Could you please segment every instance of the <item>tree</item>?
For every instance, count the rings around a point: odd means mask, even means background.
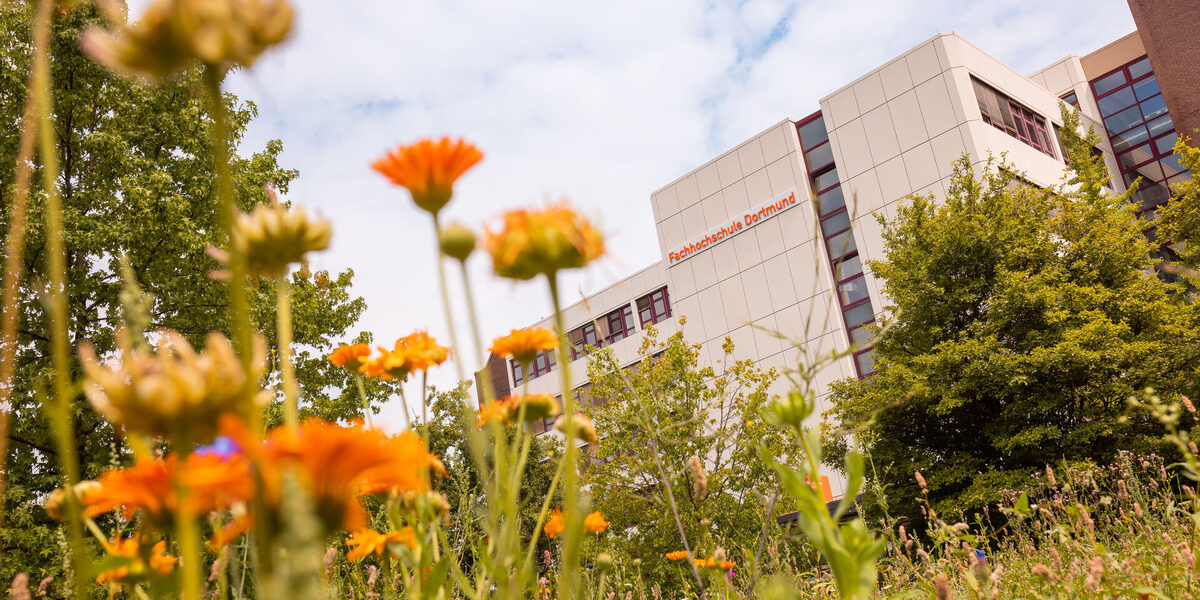
[[[1078,135],[1078,117],[1064,110],[1063,144],[1069,155],[1069,179],[1047,190],[1019,184],[1007,166],[988,160],[977,174],[966,156],[957,161],[944,203],[931,196],[911,196],[892,221],[884,223],[885,258],[870,265],[891,300],[889,326],[875,343],[877,374],[865,380],[843,380],[834,385],[832,415],[870,453],[891,506],[917,519],[915,471],[925,474],[933,507],[942,514],[975,510],[998,501],[1001,489],[1020,489],[1031,472],[1060,461],[1110,461],[1118,449],[1165,451],[1160,426],[1139,414],[1124,423],[1126,399],[1152,386],[1166,397],[1176,396],[1197,374],[1200,320],[1174,284],[1162,282],[1152,271],[1151,249],[1129,202],[1130,192],[1114,196],[1106,192],[1107,172],[1089,150],[1098,141],[1094,132]]]
[[[648,358],[629,368],[619,364],[611,349],[593,350],[588,362],[591,404],[580,402],[593,416],[600,440],[584,474],[594,504],[612,523],[609,540],[617,554],[644,560],[642,571],[649,580],[678,577],[680,571],[663,554],[684,548],[678,527],[682,527],[694,556],[708,557],[719,544],[740,564],[746,564],[741,548],[753,552],[763,528],[768,501],[781,492],[770,468],[758,459],[757,448],[763,444],[771,455],[786,459],[784,431],[767,425],[760,414],[769,399],[768,388],[778,375],[774,369],[764,371],[749,360],[736,360],[734,344],[726,337],[724,361],[717,367],[698,367],[699,345],[687,343],[679,332],[660,342],[654,328],[649,328],[637,354]]]
[[[208,131],[212,124],[197,88],[197,70],[164,87],[150,88],[116,78],[81,53],[77,41],[83,27],[100,19],[92,7],[59,13],[51,49],[55,124],[61,169],[58,187],[63,201],[69,289],[69,335],[73,347],[88,339],[102,356],[114,349],[114,330],[121,324],[122,256],[127,258],[140,285],[153,297],[150,328],[177,329],[199,348],[210,330],[227,330],[226,286],[206,275],[221,266],[204,253],[208,245],[220,245]],[[20,309],[21,317],[7,469],[0,580],[10,580],[19,566],[35,580],[60,573],[57,527],[40,509],[40,499],[61,483],[53,444],[36,390],[45,387],[49,371],[49,325],[37,291],[46,278],[42,228],[44,195],[37,186],[31,190]],[[301,271],[291,276],[298,369],[308,413],[342,419],[363,411],[351,375],[328,364],[323,355],[349,335],[366,303],[349,292],[353,274]],[[7,236],[19,132],[29,61],[30,2],[11,2],[0,5],[0,132],[0,230]],[[282,145],[277,140],[246,156],[235,156],[233,167],[239,205],[244,210],[267,200],[262,186],[269,184],[284,192],[298,173],[278,165]],[[73,405],[73,422],[84,477],[94,477],[123,453],[120,438],[79,395]],[[260,281],[251,295],[256,326],[274,343],[274,295],[270,281]],[[226,94],[232,129],[231,152],[257,111],[254,105]],[[387,396],[386,386],[368,385],[368,393],[376,405]],[[81,373],[76,363],[73,380]]]
[[[1192,174],[1192,179],[1174,185],[1172,191],[1174,195],[1170,201],[1163,209],[1158,221],[1158,229],[1163,239],[1172,241],[1178,255],[1178,262],[1193,271],[1187,277],[1200,282],[1200,274],[1193,272],[1200,269],[1200,181],[1195,178],[1200,171],[1200,149],[1189,145],[1187,137],[1181,137],[1174,148],[1184,168]]]

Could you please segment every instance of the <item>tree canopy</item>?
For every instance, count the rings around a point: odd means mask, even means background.
[[[140,286],[153,297],[149,328],[178,330],[199,348],[209,330],[227,331],[226,286],[207,277],[219,264],[205,253],[209,245],[220,245],[208,130],[213,125],[197,87],[198,70],[162,87],[147,87],[115,77],[79,52],[78,37],[85,24],[99,21],[94,8],[80,8],[56,20],[51,47],[54,111],[61,175],[57,185],[63,202],[69,290],[69,335],[73,347],[87,339],[101,356],[114,350],[114,332],[121,324],[122,257],[126,257]],[[49,324],[38,292],[46,279],[43,225],[44,193],[36,186],[31,190],[21,295],[16,379],[11,420],[0,571],[0,579],[10,580],[18,566],[36,578],[57,574],[61,564],[55,524],[39,508],[44,495],[61,484],[51,437],[36,391],[45,386],[50,369]],[[363,412],[350,375],[323,359],[332,346],[347,341],[366,303],[351,292],[352,273],[311,272],[304,268],[291,276],[298,372],[307,413],[340,420]],[[7,234],[14,184],[14,170],[29,61],[30,3],[0,4],[0,124],[0,233]],[[285,192],[298,173],[279,164],[282,143],[275,139],[262,148],[232,155],[239,207],[244,210],[266,201],[265,184]],[[120,436],[78,395],[72,409],[84,477],[94,477],[123,451]],[[265,279],[251,293],[255,325],[275,347],[274,292]],[[224,97],[231,116],[231,153],[240,146],[247,125],[258,114],[254,105],[228,94]],[[368,395],[376,405],[389,395],[385,384],[367,382]],[[278,383],[274,350],[268,383]]]
[[[1147,223],[1136,220],[1127,194],[1111,194],[1105,168],[1091,152],[1096,133],[1078,134],[1078,117],[1064,109],[1063,144],[1069,156],[1068,179],[1046,190],[1028,185],[1005,164],[990,159],[974,167],[967,156],[957,161],[945,199],[914,195],[901,204],[893,221],[884,222],[884,258],[870,264],[890,302],[888,325],[875,343],[877,374],[865,380],[843,380],[834,385],[832,416],[872,456],[879,484],[893,506],[917,519],[915,471],[924,474],[933,506],[943,513],[978,509],[996,501],[1000,490],[1019,488],[1031,472],[1061,461],[1110,461],[1118,449],[1163,451],[1161,426],[1140,413],[1125,421],[1127,399],[1152,386],[1168,398],[1186,391],[1198,378],[1200,327],[1196,307],[1187,302],[1179,286],[1156,277],[1150,255],[1155,245],[1142,233]]]

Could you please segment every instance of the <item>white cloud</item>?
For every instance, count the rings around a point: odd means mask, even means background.
[[[580,4],[567,2],[326,2],[297,0],[298,24],[292,41],[229,81],[229,90],[258,103],[262,114],[249,128],[246,148],[256,148],[272,137],[284,140],[283,164],[301,171],[288,197],[326,215],[336,226],[332,249],[315,259],[315,268],[356,269],[355,290],[370,306],[360,326],[385,341],[420,327],[445,340],[445,326],[431,252],[433,241],[429,220],[409,203],[404,192],[389,185],[367,167],[372,160],[396,144],[429,135],[464,135],[486,151],[485,161],[463,179],[447,216],[475,227],[495,220],[505,208],[537,203],[550,196],[567,195],[609,233],[610,257],[597,267],[569,278],[566,289],[592,292],[660,258],[649,203],[650,193],[738,142],[785,117],[800,118],[818,109],[818,99],[938,32],[954,30],[1015,68],[1029,73],[1067,54],[1089,52],[1135,28],[1124,0],[993,1],[909,0],[854,2],[748,0],[744,2],[622,1]],[[548,296],[540,285],[493,280],[481,255],[471,265],[486,339],[549,314]],[[450,369],[432,378],[444,387],[455,379]],[[469,345],[467,371],[476,365]],[[399,423],[398,408],[384,418]],[[147,0],[131,2],[134,15]]]

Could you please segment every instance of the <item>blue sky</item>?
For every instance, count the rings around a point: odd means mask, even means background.
[[[245,143],[248,151],[276,138],[283,140],[282,164],[301,171],[287,197],[334,221],[332,249],[313,257],[314,268],[356,269],[355,290],[370,306],[360,325],[385,343],[421,327],[444,340],[445,325],[430,251],[434,243],[430,224],[404,194],[369,169],[369,163],[396,144],[431,135],[462,135],[485,150],[485,160],[461,181],[447,217],[475,228],[496,221],[505,208],[533,205],[564,195],[599,223],[608,236],[609,257],[566,282],[567,304],[660,259],[649,199],[652,192],[741,141],[783,119],[804,117],[818,109],[818,99],[940,31],[955,31],[1003,61],[1028,74],[1068,54],[1085,54],[1135,29],[1125,0],[957,0],[688,2],[679,0],[590,2],[344,1],[295,0],[298,19],[293,39],[229,81],[228,90],[257,103],[261,116],[251,124]],[[494,280],[483,255],[470,264],[480,302],[483,327],[489,338],[548,315],[550,302],[542,285]],[[399,407],[388,407],[382,420],[393,425],[403,422]],[[441,386],[453,384],[452,368],[431,377]],[[463,353],[468,370],[475,368],[475,351],[468,345]],[[148,0],[129,1],[134,19]]]

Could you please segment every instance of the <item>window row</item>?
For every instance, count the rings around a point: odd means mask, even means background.
[[[1018,139],[1030,146],[1052,157],[1055,156],[1045,121],[1041,116],[972,76],[972,81],[978,105],[984,121]]]
[[[835,280],[838,300],[851,343],[858,349],[853,357],[860,377],[868,376],[875,371],[872,344],[872,334],[870,326],[875,320],[863,270],[851,227],[851,216],[847,210],[836,167],[823,150],[830,145],[823,121],[818,114],[797,125],[820,220],[821,237],[825,242]]]
[[[671,318],[671,309],[669,295],[665,286],[639,298],[632,305],[626,304],[593,321],[584,324],[567,333],[571,360],[576,360],[588,354],[590,348],[599,348],[626,338],[636,332],[633,317],[633,307],[635,305],[642,328]],[[556,357],[553,351],[540,352],[527,370],[514,360],[510,360],[514,385],[519,386],[528,380],[534,379],[548,373],[556,367]]]

